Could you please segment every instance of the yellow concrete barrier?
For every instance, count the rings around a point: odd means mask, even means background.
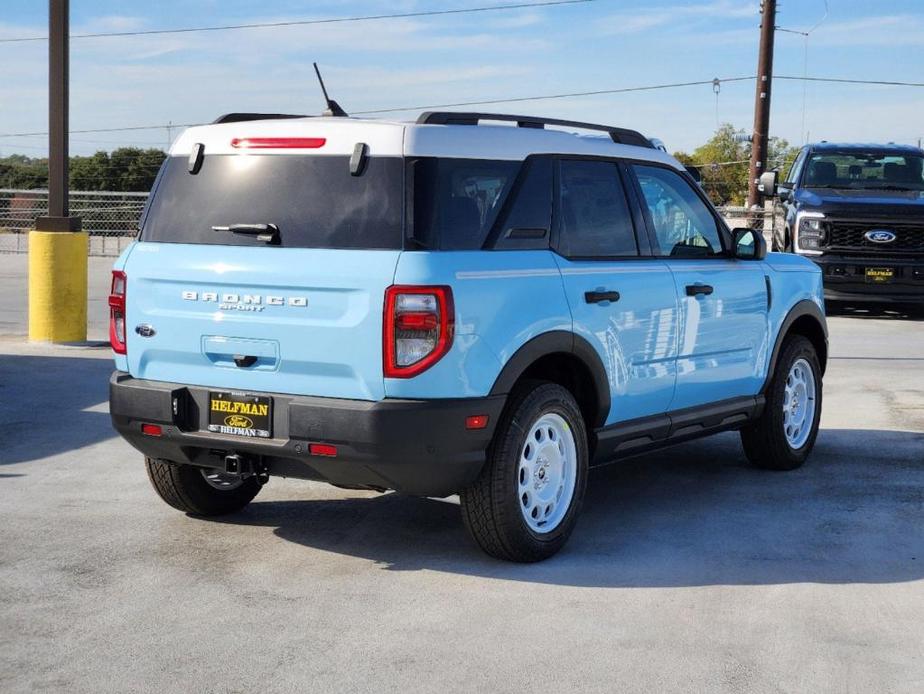
[[[29,235],[29,337],[30,341],[55,342],[81,342],[87,339],[87,296],[88,236],[86,232],[49,232],[32,230]]]

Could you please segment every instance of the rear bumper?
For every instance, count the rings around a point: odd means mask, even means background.
[[[321,480],[340,486],[391,489],[420,496],[448,496],[473,482],[484,464],[486,451],[507,396],[445,400],[408,400],[386,399],[379,402],[261,393],[273,397],[273,439],[243,438],[207,432],[209,388],[137,379],[117,370],[110,379],[110,412],[114,428],[139,451],[149,457],[205,467],[222,467],[225,455],[240,454],[272,475]],[[310,442],[336,445],[337,457],[312,456],[308,453]],[[488,427],[478,430],[465,429],[466,416],[488,414]],[[141,429],[143,423],[162,425],[162,436],[144,435]]]
[[[924,258],[901,258],[848,256],[836,254],[825,254],[811,259],[822,268],[825,298],[830,301],[893,302],[924,303]],[[867,282],[865,274],[867,268],[886,268],[894,270],[894,278],[888,282]]]

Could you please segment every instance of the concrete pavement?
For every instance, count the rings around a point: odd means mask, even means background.
[[[138,454],[111,431],[107,409],[108,350],[40,347],[0,339],[0,691],[250,691],[478,691],[921,692],[924,687],[924,322],[854,313],[830,320],[832,356],[825,382],[822,428],[815,453],[805,467],[792,473],[767,473],[748,467],[735,434],[724,434],[592,472],[584,514],[568,547],[551,561],[527,567],[496,562],[482,555],[466,538],[456,502],[341,490],[314,483],[273,479],[247,510],[216,522],[189,518],[165,506],[150,489]]]

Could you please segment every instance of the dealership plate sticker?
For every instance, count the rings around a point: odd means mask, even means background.
[[[272,399],[268,397],[229,392],[209,392],[209,417],[208,432],[245,437],[267,438],[271,437],[272,421]]]
[[[894,277],[894,268],[881,268],[867,267],[865,271],[865,277],[867,282],[874,283],[886,283],[891,281]]]

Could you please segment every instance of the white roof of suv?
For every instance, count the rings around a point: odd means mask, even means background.
[[[203,144],[205,154],[245,154],[249,152],[284,154],[351,155],[358,142],[366,143],[369,156],[425,156],[455,158],[522,160],[529,155],[549,153],[618,157],[655,161],[681,168],[679,162],[665,152],[650,147],[619,143],[606,134],[588,136],[534,125],[530,127],[514,127],[503,125],[465,125],[391,121],[322,116],[237,120],[192,127],[183,132],[171,147],[170,156],[188,156],[197,142]],[[297,147],[285,142],[294,138],[315,139],[311,147]],[[645,139],[632,131],[622,131],[638,138]],[[551,121],[553,125],[567,122]],[[592,126],[602,130],[605,126]]]

